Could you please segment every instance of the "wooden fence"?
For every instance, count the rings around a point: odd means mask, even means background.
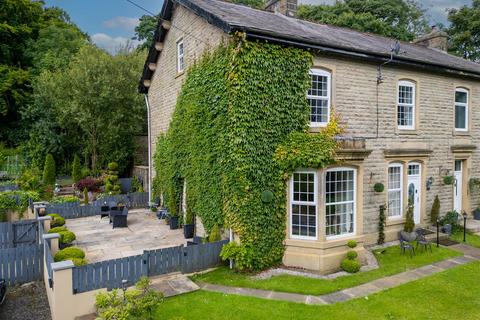
[[[122,287],[122,280],[127,280],[127,286],[133,285],[136,282],[143,276],[154,276],[179,271],[183,273],[188,273],[206,269],[218,265],[221,261],[219,256],[221,249],[228,241],[224,240],[219,242],[194,245],[185,247],[181,246],[161,249],[144,251],[143,255],[139,255],[94,263],[79,267],[74,267],[72,272],[73,278],[73,290],[74,294],[102,288],[112,289]]]
[[[25,283],[41,279],[43,270],[43,246],[38,244],[34,245],[20,247],[14,248],[0,249],[0,278],[4,278],[8,286]]]
[[[10,222],[6,222],[0,223],[0,248],[8,248],[24,246],[29,246],[37,243],[38,239],[38,231],[37,227],[38,225],[36,220],[21,220],[23,221]]]
[[[83,206],[78,203],[72,203],[52,204],[46,206],[46,214],[56,213],[67,219],[85,217],[99,215],[101,206],[106,202],[122,202],[129,208],[133,208],[146,207],[148,204],[148,193],[144,192],[145,193],[132,193],[124,195],[118,195],[106,196],[93,202],[93,204]]]

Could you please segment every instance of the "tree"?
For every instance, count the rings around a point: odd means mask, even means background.
[[[43,174],[43,182],[45,185],[52,186],[55,184],[56,178],[55,160],[51,154],[49,154],[46,156]]]
[[[142,126],[146,118],[145,108],[141,96],[137,94],[138,72],[142,68],[144,60],[144,53],[137,51],[129,53],[123,51],[113,56],[92,45],[86,45],[72,58],[67,68],[62,72],[46,73],[43,84],[50,89],[44,97],[47,104],[58,113],[54,117],[62,129],[59,133],[69,135],[68,131],[70,127],[75,137],[73,143],[77,149],[82,151],[90,160],[91,168],[95,171],[109,162],[116,161],[120,166],[120,173],[124,170],[133,157],[134,149],[134,136],[141,132]]]
[[[440,210],[440,201],[438,195],[436,195],[433,202],[430,214],[430,219],[431,223],[435,224],[439,216]]]
[[[459,9],[450,9],[448,15],[448,19],[450,22],[450,26],[447,30],[450,38],[449,45],[450,52],[462,57],[476,62],[480,62],[480,0],[473,0],[472,7],[464,6]]]
[[[303,19],[309,20],[322,23],[351,28],[363,32],[369,32],[406,41],[410,41],[423,34],[428,30],[428,24],[423,11],[419,5],[413,0],[337,0],[334,5],[300,5],[298,9],[298,16]]]
[[[72,167],[72,174],[73,182],[76,183],[82,178],[81,168],[80,159],[77,154],[75,154]]]
[[[135,38],[140,41],[144,41],[138,48],[139,50],[148,49],[151,45],[153,41],[154,33],[157,26],[158,16],[144,15],[139,18],[139,24],[135,28]]]

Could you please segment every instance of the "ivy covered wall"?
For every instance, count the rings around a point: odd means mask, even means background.
[[[181,91],[168,133],[159,137],[155,157],[156,178],[154,182],[156,194],[162,193],[170,213],[177,216],[184,180],[187,188],[187,205],[201,220],[208,231],[216,224],[225,228],[232,228],[240,238],[242,244],[228,250],[229,257],[236,259],[239,266],[246,269],[263,269],[281,261],[283,255],[286,224],[286,181],[290,172],[297,167],[308,166],[321,167],[333,162],[335,143],[329,131],[319,134],[307,134],[310,109],[305,96],[310,80],[308,72],[312,62],[312,55],[307,51],[261,42],[246,41],[240,34],[231,43],[200,59],[190,70]],[[262,195],[265,191],[273,193],[272,199],[267,200]]]

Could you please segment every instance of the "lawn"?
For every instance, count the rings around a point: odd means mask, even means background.
[[[480,248],[480,236],[467,232],[466,235],[466,243],[474,247]],[[461,243],[463,243],[463,230],[455,232],[451,235],[451,239],[457,241]]]
[[[205,274],[194,276],[192,280],[196,281],[240,287],[245,287],[268,290],[306,294],[319,295],[333,292],[358,285],[387,276],[399,273],[425,265],[457,256],[462,255],[461,253],[445,248],[437,248],[433,245],[433,253],[420,251],[412,259],[407,255],[401,255],[398,245],[386,249],[378,250],[374,252],[379,262],[380,267],[378,269],[340,277],[332,280],[324,279],[315,279],[298,276],[285,275],[275,276],[269,279],[259,280],[254,279],[249,275],[237,273],[229,270],[226,266]]]
[[[402,319],[480,319],[480,296],[478,292],[478,280],[480,272],[480,261],[464,265],[372,295],[367,298],[361,298],[346,302],[328,306],[315,306],[225,294],[200,291],[167,299],[159,307],[156,311],[156,319],[207,319],[211,320],[220,319],[238,320],[243,319],[340,319],[344,320],[355,319],[387,319],[391,320]]]

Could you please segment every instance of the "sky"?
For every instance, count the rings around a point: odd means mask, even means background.
[[[60,7],[67,11],[71,18],[81,29],[89,34],[92,40],[96,45],[112,53],[128,41],[135,45],[139,43],[135,40],[131,40],[134,35],[134,29],[138,22],[139,17],[147,13],[125,0],[46,0],[46,5]],[[426,14],[431,24],[440,22],[447,25],[446,13],[446,9],[451,8],[458,8],[464,5],[470,5],[472,0],[417,0],[426,10]],[[158,13],[162,6],[164,0],[132,0],[151,12]],[[329,3],[334,3],[336,0],[299,0],[300,3],[314,4]]]

